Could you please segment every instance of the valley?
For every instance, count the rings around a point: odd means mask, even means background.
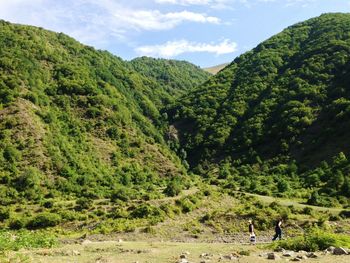
[[[304,262],[348,262],[349,256],[323,252],[331,247],[350,249],[350,164],[349,159],[350,91],[350,13],[329,13],[293,25],[236,58],[213,75],[186,61],[140,57],[127,61],[108,52],[84,45],[66,35],[36,27],[0,21],[0,225],[0,262],[184,262],[267,262],[268,253],[277,253],[278,258],[293,259],[281,254],[290,250]],[[283,240],[271,242],[276,223],[283,220]],[[248,220],[253,220],[257,239],[257,245],[249,245]],[[310,256],[316,250],[317,258]]]

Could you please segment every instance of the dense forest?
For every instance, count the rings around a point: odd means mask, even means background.
[[[175,98],[189,90],[197,86],[203,82],[208,79],[211,74],[188,62],[184,61],[171,60],[150,58],[151,57],[141,57],[131,60],[130,62],[134,69],[136,71],[146,77],[151,78],[158,83],[171,95]]]
[[[56,33],[34,27],[13,24],[0,20],[0,204],[5,205],[24,201],[37,202],[50,198],[107,198],[120,195],[129,198],[151,198],[159,193],[158,188],[165,186],[171,178],[186,176],[187,172],[181,161],[167,145],[163,137],[163,118],[160,109],[172,102],[175,94],[207,80],[208,74],[190,63],[143,59],[127,62],[105,51],[97,51],[91,47],[82,45],[73,39],[61,33]],[[161,76],[155,76],[146,71],[157,72],[162,67]],[[175,85],[164,85],[161,80],[171,80]],[[185,71],[189,77],[183,79]]]
[[[350,147],[349,131],[350,125],[350,14],[325,14],[318,17],[290,26],[282,32],[261,43],[252,50],[238,57],[221,72],[179,99],[177,103],[167,109],[172,129],[176,128],[180,134],[180,143],[187,153],[189,163],[194,171],[225,187],[265,194],[306,197],[311,194],[308,203],[326,205],[349,204],[350,192],[350,163],[347,158]]]

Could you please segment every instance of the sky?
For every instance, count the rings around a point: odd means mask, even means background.
[[[253,48],[260,43],[291,25],[327,12],[350,12],[350,0],[0,0],[0,19],[15,23],[34,25],[58,32],[62,32],[76,39],[82,43],[100,49],[106,50],[124,59],[129,60],[139,56],[186,60],[202,67],[208,67],[232,61],[236,57]]]

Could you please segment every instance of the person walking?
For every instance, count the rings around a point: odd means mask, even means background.
[[[247,222],[249,222],[249,228],[250,242],[253,244],[257,243],[256,242],[256,237],[254,229],[254,226],[252,221],[251,219]]]
[[[281,229],[282,223],[282,219],[280,219],[276,221],[275,230],[275,234],[273,238],[272,237],[272,241],[274,241],[278,238],[280,241],[282,238],[282,227]]]

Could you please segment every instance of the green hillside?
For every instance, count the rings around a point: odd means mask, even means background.
[[[235,59],[230,65],[188,95],[183,96],[168,112],[173,124],[180,133],[180,141],[187,153],[188,159],[193,170],[207,176],[222,179],[225,186],[266,194],[293,195],[308,195],[312,189],[320,189],[313,194],[319,200],[308,200],[312,203],[328,202],[330,196],[345,204],[349,202],[350,192],[350,165],[346,157],[350,152],[350,29],[350,14],[326,14],[294,25],[265,41],[252,50]]]
[[[176,86],[163,85],[157,76],[147,77],[148,73],[140,74],[133,70],[131,64],[104,51],[99,51],[81,44],[64,34],[51,32],[35,27],[12,24],[4,21],[0,21],[0,204],[4,205],[26,201],[40,202],[48,198],[68,198],[84,197],[93,199],[110,197],[114,193],[122,193],[128,198],[153,198],[159,194],[158,188],[166,185],[166,181],[170,178],[186,175],[186,170],[182,165],[180,160],[168,147],[163,138],[161,108],[174,100],[175,89],[188,88],[203,81],[207,74],[189,63],[160,61],[150,61],[146,64],[151,68],[163,67],[162,75],[169,76]],[[188,79],[181,78],[183,65],[189,68],[183,71],[193,71],[194,78]],[[136,68],[141,64],[134,62]]]
[[[192,88],[193,88],[206,81],[211,75],[197,66],[185,61],[172,60],[149,58],[151,57],[141,57],[132,60],[130,62],[134,70],[146,77],[151,78],[155,81],[159,83],[168,93],[174,96],[177,96]]]

